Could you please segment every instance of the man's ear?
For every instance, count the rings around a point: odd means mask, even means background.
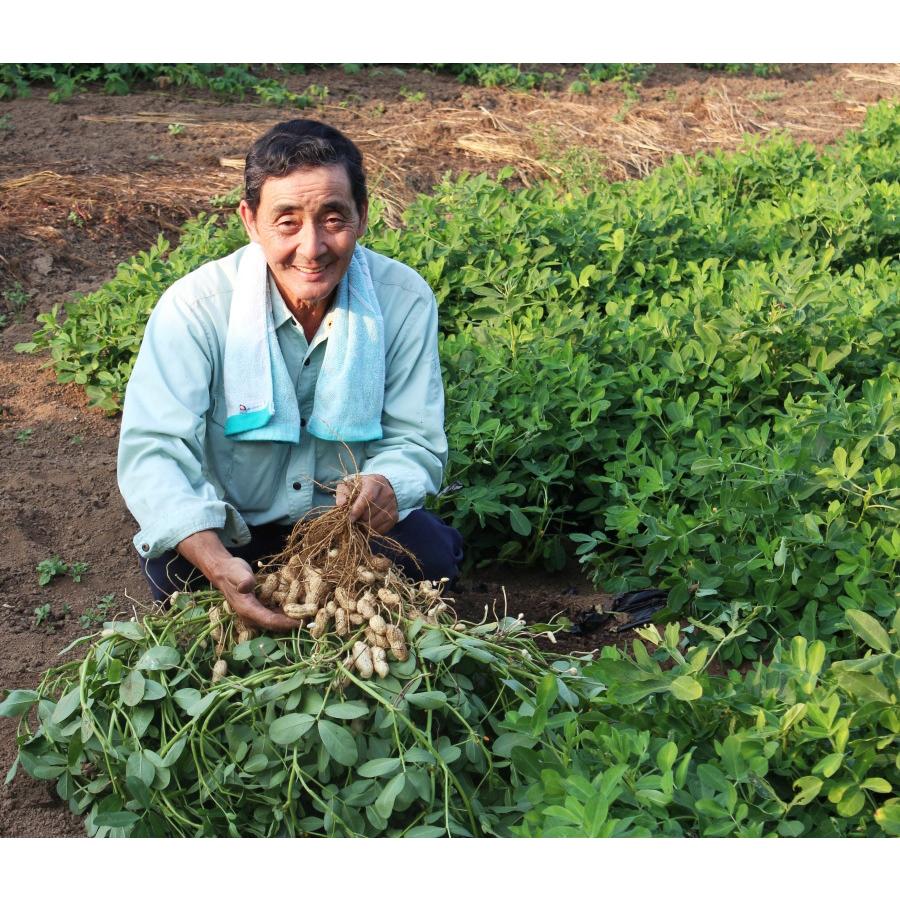
[[[368,202],[365,202],[360,209],[360,218],[357,230],[357,239],[362,238],[366,231],[368,220]]]
[[[245,199],[242,199],[239,205],[238,210],[246,232],[251,241],[258,241],[258,233],[256,227],[256,218],[254,213]]]

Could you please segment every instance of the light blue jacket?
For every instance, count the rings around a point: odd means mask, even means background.
[[[369,250],[365,250],[384,323],[386,376],[381,440],[345,445],[315,438],[302,427],[299,445],[270,442],[236,442],[224,435],[225,411],[222,364],[233,286],[242,249],[224,258],[206,264],[178,281],[164,293],[151,314],[125,397],[118,456],[118,486],[140,529],[133,541],[141,556],[155,558],[198,530],[217,530],[226,547],[244,544],[251,538],[247,527],[269,523],[291,524],[313,508],[334,504],[333,487],[343,476],[356,472],[385,475],[395,491],[401,519],[439,490],[448,454],[443,426],[444,400],[437,346],[437,305],[429,285],[412,268]],[[272,285],[273,316],[278,341],[297,394],[302,426],[309,419],[329,329],[320,326],[311,344]]]

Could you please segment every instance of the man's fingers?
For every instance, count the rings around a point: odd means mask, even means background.
[[[269,609],[261,604],[252,593],[237,593],[228,597],[229,603],[241,619],[252,626],[271,631],[289,631],[298,627],[300,623],[296,620],[290,618],[279,612]]]
[[[266,614],[265,619],[264,628],[269,631],[288,632],[296,629],[302,624],[297,620],[280,613],[270,610],[265,610]]]
[[[238,592],[242,594],[252,594],[256,586],[256,580],[252,573],[248,573],[244,578],[236,581],[235,586]]]
[[[378,492],[378,485],[368,480],[364,480],[359,494],[353,504],[350,515],[351,521],[357,521],[361,519],[367,521],[371,518],[373,511],[376,506],[375,502]]]
[[[396,500],[393,490],[382,476],[363,476],[359,492],[350,510],[350,520],[354,522],[361,521],[366,523],[374,530],[380,533],[386,533],[396,524],[397,516]],[[336,505],[343,505],[349,498],[351,486],[345,482],[340,482],[336,497]]]

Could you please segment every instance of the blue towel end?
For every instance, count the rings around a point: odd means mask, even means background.
[[[230,416],[226,419],[225,428],[225,435],[230,436],[259,428],[265,425],[269,422],[273,415],[271,411],[267,409],[261,409],[256,411],[244,412]]]
[[[324,440],[339,442],[364,442],[379,440],[384,436],[380,423],[376,423],[375,429],[351,428],[342,428],[339,434],[334,430],[325,426],[312,417],[307,426],[307,431],[315,437]]]

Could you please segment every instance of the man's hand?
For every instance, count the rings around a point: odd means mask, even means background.
[[[297,628],[300,623],[280,612],[267,608],[255,597],[254,590],[256,582],[251,566],[243,559],[232,557],[230,561],[221,565],[217,573],[211,581],[212,585],[222,593],[234,612],[247,624],[258,629],[273,631],[289,631]]]
[[[393,489],[387,478],[381,475],[360,475],[361,489],[349,512],[351,521],[362,521],[379,534],[386,534],[398,523],[399,519],[396,497]],[[336,494],[336,505],[341,506],[346,504],[350,498],[353,482],[349,480],[338,483]]]
[[[232,556],[224,546],[216,533],[212,531],[202,531],[189,536],[177,545],[178,553],[199,568],[215,589],[221,591],[231,608],[247,625],[259,629],[273,631],[289,631],[297,628],[300,623],[279,612],[267,608],[254,596],[255,580],[252,568],[245,560]]]

